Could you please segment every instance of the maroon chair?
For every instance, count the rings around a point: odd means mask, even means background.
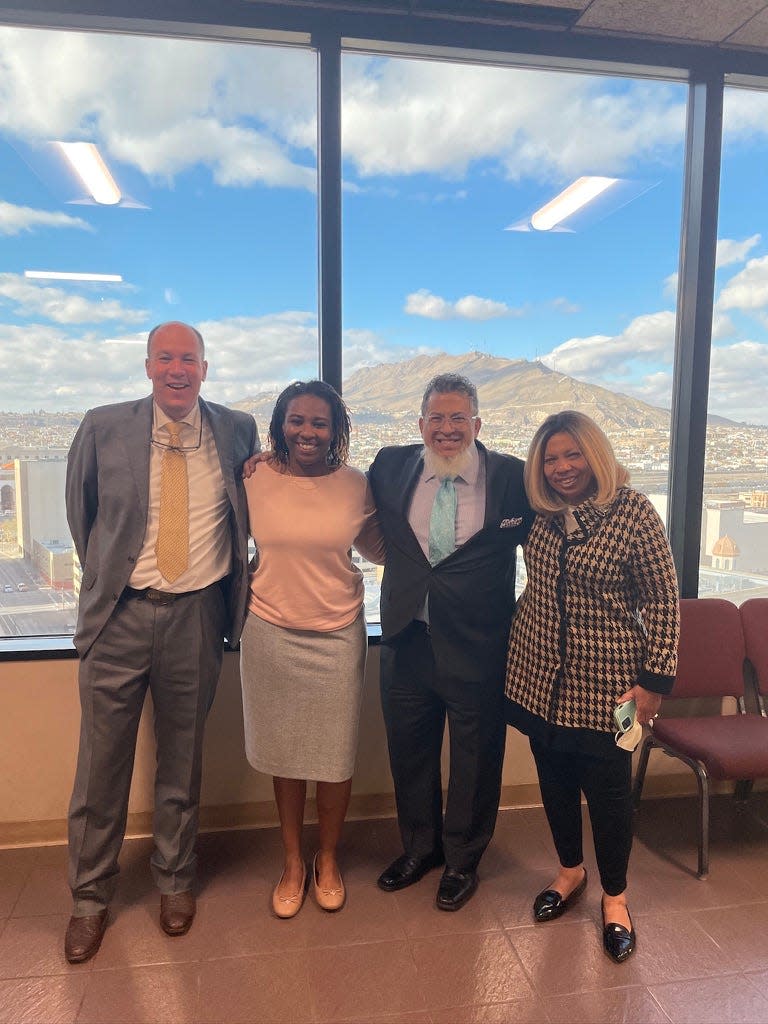
[[[699,823],[698,878],[706,878],[709,865],[709,780],[751,780],[768,776],[768,718],[746,712],[744,697],[745,643],[738,606],[721,599],[681,599],[681,625],[677,676],[670,698],[683,699],[735,697],[738,703],[738,713],[734,715],[706,715],[694,717],[664,717],[663,711],[642,746],[634,787],[635,802],[639,803],[651,750],[657,748],[689,765],[696,775],[699,795]]]
[[[751,672],[751,676],[756,688],[756,697],[760,712],[764,717],[766,713],[764,698],[768,692],[768,598],[752,598],[743,603],[739,610],[745,642],[746,654]]]

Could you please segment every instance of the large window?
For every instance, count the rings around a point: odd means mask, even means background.
[[[610,436],[636,487],[650,494],[662,515],[666,515],[677,272],[681,217],[686,86],[675,83],[549,71],[351,55],[343,58],[344,252],[344,392],[354,412],[354,457],[363,469],[381,445],[418,440],[417,417],[423,386],[433,374],[448,370],[465,374],[478,385],[483,423],[481,438],[491,447],[524,457],[534,429],[552,410],[575,407],[595,417]],[[538,211],[564,192],[578,200],[580,187],[595,197],[554,224]]]
[[[445,368],[465,373],[480,386],[484,439],[495,448],[524,455],[534,428],[553,409],[577,407],[595,416],[611,435],[641,490],[666,493],[677,270],[681,214],[686,88],[681,84],[518,69],[348,56],[344,58],[343,148],[345,161],[344,373],[346,397],[357,413],[355,451],[363,465],[382,443],[413,438],[420,393],[429,376]],[[550,229],[536,212],[580,179],[602,193]]]
[[[0,348],[4,358],[0,402],[0,637],[68,633],[74,625],[73,567],[62,494],[66,451],[85,408],[147,394],[143,348],[149,327],[171,317],[194,322],[204,333],[211,367],[203,396],[253,411],[263,435],[278,390],[290,380],[318,375],[317,249],[319,241],[327,296],[343,295],[343,336],[336,338],[336,315],[322,316],[325,352],[342,346],[344,390],[354,416],[353,461],[364,469],[382,443],[416,440],[419,398],[427,378],[445,369],[466,373],[479,385],[485,442],[523,456],[534,428],[553,409],[574,406],[603,424],[637,485],[666,514],[687,87],[679,80],[602,73],[588,41],[571,40],[576,59],[589,58],[591,73],[514,66],[508,54],[484,64],[478,49],[453,62],[445,43],[438,59],[342,52],[343,272],[336,280],[336,181],[323,191],[324,238],[317,239],[317,54],[301,46],[0,27]],[[768,310],[761,274],[767,252],[759,206],[768,149],[766,93],[727,89],[701,567],[701,593],[753,594],[768,576],[765,388]],[[335,63],[329,32],[322,32],[325,131],[323,154],[333,152]],[[309,9],[285,15],[292,28],[268,30],[270,40],[307,43],[295,27],[328,28],[324,15]],[[104,194],[74,168],[72,143],[82,145],[112,176]],[[368,617],[376,615],[375,573],[368,567]],[[551,203],[564,194],[572,204],[553,216]],[[581,206],[572,197],[582,186],[593,192]],[[615,58],[635,53],[617,40]],[[679,49],[680,66],[694,57]]]
[[[91,406],[143,396],[150,390],[144,371],[145,339],[150,326],[170,318],[196,324],[205,337],[210,368],[203,396],[253,412],[263,436],[277,390],[294,378],[318,375],[316,268],[316,55],[309,50],[185,40],[0,28],[0,349],[4,361],[0,392],[0,636],[67,633],[74,626],[73,561],[63,502],[65,455],[83,412]],[[85,153],[110,173],[106,184],[86,184],[74,163],[84,150],[61,144],[88,144]]]
[[[768,93],[727,87],[724,99],[723,146],[715,300],[711,357],[699,595],[725,596],[736,602],[768,593],[768,388],[768,216],[763,199],[768,168]]]

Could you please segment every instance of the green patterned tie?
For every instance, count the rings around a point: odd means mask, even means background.
[[[435,496],[430,519],[429,544],[429,562],[434,565],[441,561],[453,552],[456,546],[455,537],[457,502],[457,497],[454,480],[444,477]]]
[[[173,583],[188,567],[189,547],[188,477],[185,453],[179,451],[181,423],[169,422],[167,428],[170,434],[170,447],[165,450],[162,460],[158,535],[155,549],[158,569],[166,581]]]

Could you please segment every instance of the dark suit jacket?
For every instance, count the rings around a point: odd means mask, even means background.
[[[386,542],[386,557],[381,596],[382,643],[396,643],[398,637],[420,613],[428,594],[432,644],[439,672],[476,682],[498,675],[503,678],[510,622],[515,602],[514,591],[516,546],[524,540],[532,518],[523,485],[523,462],[517,458],[493,452],[476,442],[486,470],[486,504],[483,528],[434,568],[430,565],[408,521],[410,503],[423,466],[422,444],[381,449],[370,468],[369,476]]]
[[[148,517],[150,446],[154,403],[151,396],[140,400],[95,408],[86,414],[73,441],[68,458],[66,486],[67,519],[82,569],[82,578],[74,643],[81,657],[86,654],[111,615],[129,579],[142,546]],[[247,511],[241,473],[242,464],[258,447],[258,435],[253,417],[200,399],[202,413],[211,427],[231,508],[230,518],[233,542],[233,568],[227,584],[228,640],[237,644],[244,619],[247,594]]]

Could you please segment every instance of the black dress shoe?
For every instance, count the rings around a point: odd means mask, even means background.
[[[462,872],[447,867],[443,874],[437,891],[436,904],[439,909],[446,911],[455,911],[459,909],[471,898],[478,886],[478,877],[475,871]]]
[[[622,963],[634,953],[636,946],[636,934],[630,918],[630,929],[616,923],[606,923],[603,914],[603,943],[606,953],[617,963]]]
[[[587,872],[584,868],[584,877],[575,889],[565,898],[556,890],[548,889],[541,892],[536,896],[533,906],[533,916],[537,922],[545,922],[553,920],[565,913],[568,908],[580,898],[587,886]]]
[[[444,855],[440,852],[436,852],[422,858],[412,857],[405,854],[396,859],[379,877],[377,881],[378,887],[385,891],[391,892],[403,889],[419,881],[427,872],[444,863]]]

